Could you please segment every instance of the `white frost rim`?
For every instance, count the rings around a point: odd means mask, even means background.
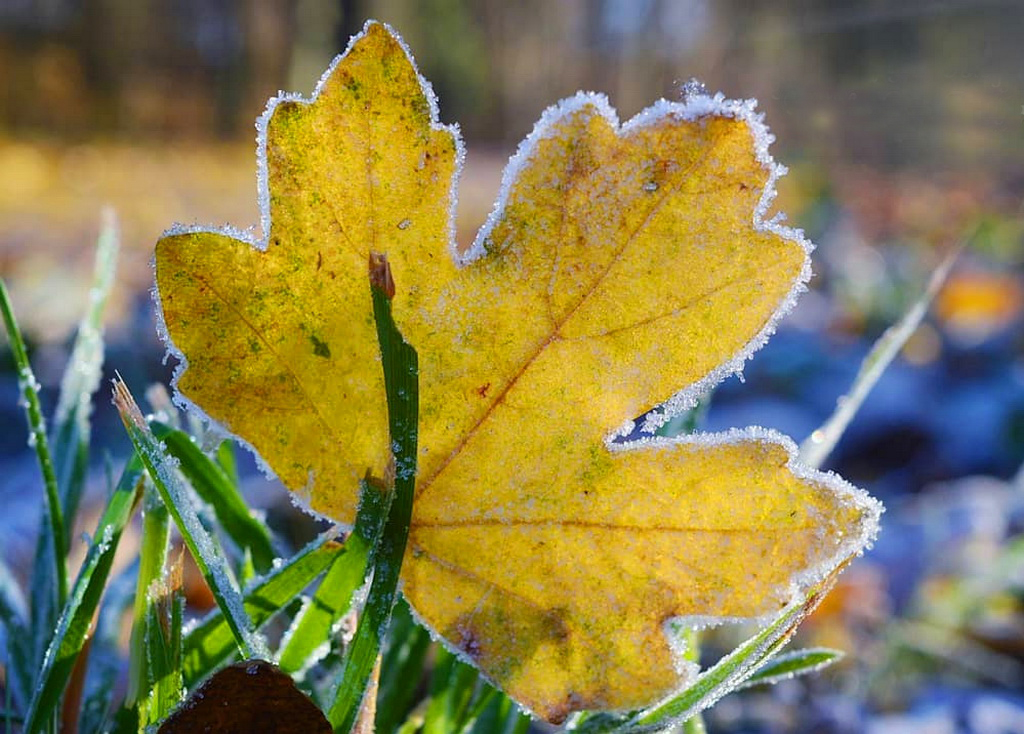
[[[774,138],[764,123],[763,114],[756,111],[756,100],[729,100],[720,93],[708,95],[699,84],[692,82],[684,86],[684,99],[680,103],[661,99],[623,124],[605,95],[591,92],[580,92],[547,108],[531,132],[521,143],[505,169],[496,203],[473,243],[459,262],[465,265],[485,255],[484,243],[500,220],[519,175],[535,154],[541,141],[552,135],[554,125],[589,106],[621,136],[642,128],[652,126],[667,118],[691,122],[712,115],[735,119],[744,122],[750,130],[756,158],[769,175],[760,199],[753,213],[752,222],[755,231],[773,233],[800,246],[805,254],[802,268],[791,289],[761,330],[737,353],[704,376],[671,396],[648,415],[641,429],[644,433],[652,433],[671,418],[693,407],[701,396],[730,375],[741,374],[745,363],[773,334],[780,319],[790,311],[811,277],[810,256],[813,246],[800,229],[784,226],[781,214],[766,221],[767,212],[776,195],[775,184],[787,169],[773,160],[768,150]],[[608,445],[629,435],[635,428],[635,421],[631,417],[606,436]]]

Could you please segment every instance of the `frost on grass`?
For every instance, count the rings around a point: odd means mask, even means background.
[[[213,592],[226,616],[231,619],[233,629],[242,636],[246,652],[256,657],[269,658],[269,653],[265,640],[254,628],[244,608],[243,600],[229,566],[224,563],[222,554],[200,519],[196,507],[196,498],[178,471],[179,463],[150,432],[145,419],[123,381],[117,379],[114,383],[114,401],[147,467],[154,474],[153,481],[162,489],[171,512],[197,563],[207,577]]]
[[[119,249],[119,228],[112,209],[104,209],[102,217],[101,231],[97,246],[93,284],[89,292],[89,302],[80,323],[68,365],[62,378],[60,394],[55,412],[55,424],[59,426],[74,415],[81,436],[88,435],[92,405],[91,398],[99,386],[104,355],[102,320],[104,308],[114,281],[116,262]]]
[[[26,414],[29,424],[27,443],[28,447],[37,450],[41,445],[45,445],[46,438],[44,425],[41,421],[34,421],[32,406],[33,400],[37,403],[42,388],[30,366],[26,365],[18,372],[19,398],[19,407],[26,409]]]

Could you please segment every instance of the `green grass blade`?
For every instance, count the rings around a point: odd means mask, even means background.
[[[56,600],[55,609],[62,607],[66,601],[68,590],[66,561],[67,549],[65,524],[59,496],[59,491],[38,394],[39,386],[32,369],[4,282],[0,279],[0,308],[9,339],[9,343],[19,376],[19,388],[26,412],[29,430],[29,443],[35,450],[44,482],[46,504],[45,509],[48,531],[45,537],[49,540],[49,565],[54,568],[55,591],[46,595]],[[45,625],[47,633],[52,631],[51,619],[38,619],[38,624]],[[34,618],[41,610],[35,606],[36,598],[33,594]],[[37,573],[40,578],[47,579],[49,574]],[[37,557],[37,568],[45,568],[38,561],[43,560]]]
[[[104,209],[102,216],[101,230],[97,242],[92,285],[85,313],[79,325],[69,361],[62,376],[60,391],[53,422],[53,456],[61,501],[68,532],[76,517],[87,468],[91,426],[92,399],[99,386],[104,355],[103,332],[103,314],[114,281],[119,248],[119,233],[116,218],[111,209]]]
[[[506,696],[502,696],[502,708],[505,717],[501,731],[505,734],[527,734],[531,726],[531,718],[524,712],[510,699]]]
[[[311,601],[296,618],[280,652],[278,664],[285,672],[296,673],[309,665],[315,652],[331,639],[333,625],[349,610],[355,592],[363,585],[370,570],[369,558],[372,550],[379,545],[394,492],[383,491],[369,482],[363,480],[356,522],[353,531],[345,541],[343,553],[339,554],[325,575]]]
[[[817,672],[842,659],[845,655],[842,651],[826,648],[807,648],[780,654],[772,658],[735,689],[738,690],[757,685],[769,685],[798,676]]]
[[[457,730],[465,734],[474,731],[485,711],[491,710],[492,704],[496,704],[500,695],[499,691],[486,683],[477,675],[475,679],[476,684],[471,691],[471,695],[458,713],[457,724]]]
[[[424,717],[423,730],[424,734],[447,734],[460,731],[469,711],[479,678],[479,671],[460,661],[447,650],[439,649],[435,662],[431,683],[431,697]]]
[[[0,624],[4,627],[8,646],[6,659],[3,666],[6,677],[5,692],[22,712],[27,706],[30,699],[35,668],[32,655],[28,607],[20,586],[5,562],[0,558]]]
[[[196,445],[188,434],[161,423],[154,421],[149,424],[152,432],[164,445],[168,453],[178,461],[180,469],[201,499],[212,508],[220,524],[231,539],[242,550],[249,549],[257,572],[264,573],[270,570],[276,554],[272,546],[270,533],[265,524],[252,515],[235,482],[215,461],[211,459]]]
[[[181,630],[184,599],[181,591],[183,558],[179,557],[168,572],[154,583],[149,589],[145,631],[145,644],[148,662],[148,695],[145,702],[141,704],[140,721],[147,725],[157,724],[167,717],[183,699],[183,684],[181,662],[182,643]]]
[[[416,352],[402,337],[392,318],[390,299],[394,286],[386,260],[381,256],[371,254],[371,294],[384,375],[390,433],[395,468],[394,495],[379,548],[373,560],[373,576],[368,597],[359,619],[354,637],[345,652],[341,680],[327,717],[335,731],[348,733],[358,719],[365,692],[388,627],[394,602],[411,519],[416,473],[418,429],[418,360]]]
[[[58,487],[58,493],[62,503],[62,513],[66,521],[65,529],[69,536],[64,539],[66,548],[70,546],[70,534],[84,485],[88,462],[88,432],[83,432],[82,420],[78,419],[77,410],[74,417],[55,426],[51,441],[53,449],[53,458]]]
[[[311,543],[265,577],[247,592],[244,599],[245,609],[254,624],[259,627],[303,592],[344,550],[343,546],[331,541],[325,534]],[[186,633],[183,642],[184,651],[182,665],[185,684],[190,687],[210,674],[237,649],[232,632],[221,610],[217,609]]]
[[[611,732],[637,734],[644,732],[657,732],[686,721],[741,685],[746,680],[787,642],[797,626],[820,600],[821,594],[816,593],[806,599],[790,605],[771,623],[704,672],[686,689],[649,709],[629,715],[599,713],[580,715],[567,729],[571,731],[592,734]]]
[[[429,633],[414,621],[407,604],[401,600],[394,608],[387,643],[383,655],[378,691],[375,727],[378,734],[391,734],[408,715],[412,707],[419,683],[423,676],[425,659],[431,642]]]
[[[640,714],[626,731],[650,731],[691,718],[694,714],[707,708],[741,684],[788,642],[797,625],[802,621],[817,602],[816,598],[811,602],[802,601],[792,604],[770,624],[698,677],[694,684],[684,692]]]
[[[160,494],[226,620],[243,655],[247,658],[267,659],[270,655],[265,642],[255,629],[245,610],[242,597],[222,554],[217,553],[214,541],[199,519],[187,485],[178,473],[174,462],[167,457],[163,446],[150,431],[142,414],[123,382],[119,379],[115,381],[115,402],[130,438]]]
[[[513,701],[496,689],[488,686],[486,694],[480,697],[479,705],[483,704],[478,715],[476,711],[472,712],[462,730],[463,734],[525,734],[530,726],[530,717],[521,710]]]
[[[229,440],[222,440],[217,447],[214,457],[216,462],[232,484],[236,487],[240,485],[234,443]]]
[[[123,656],[120,649],[120,640],[123,623],[135,596],[138,561],[126,568],[107,584],[89,651],[89,673],[87,677],[79,719],[79,734],[97,734],[106,730],[114,702],[113,698],[123,667]]]
[[[143,498],[143,521],[138,573],[133,608],[133,621],[129,646],[129,658],[128,689],[124,704],[130,707],[147,698],[150,675],[148,671],[149,661],[146,645],[146,631],[151,603],[149,589],[162,577],[166,564],[170,532],[169,513],[152,482],[147,480]]]
[[[129,461],[102,516],[69,600],[62,613],[52,641],[43,662],[27,712],[25,730],[32,733],[58,709],[62,693],[87,636],[91,622],[105,586],[122,531],[129,520],[141,493],[142,464],[134,455]]]
[[[837,407],[831,416],[801,444],[799,452],[801,462],[809,467],[818,468],[823,464],[872,389],[923,319],[931,302],[945,281],[960,251],[956,250],[947,257],[932,274],[925,291],[896,324],[887,329],[875,343],[865,358],[848,393],[837,402]]]
[[[407,719],[397,731],[397,734],[419,734],[422,724],[422,717],[416,714],[414,714]]]
[[[452,718],[450,711],[450,699],[446,696],[447,688],[453,670],[458,662],[454,655],[442,647],[438,647],[435,654],[430,681],[429,695],[423,718],[423,734],[434,734],[447,728],[451,730]]]

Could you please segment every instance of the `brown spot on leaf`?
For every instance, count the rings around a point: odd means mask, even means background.
[[[577,693],[570,691],[566,696],[564,700],[556,705],[549,708],[544,713],[545,718],[550,724],[561,725],[567,718],[570,713],[592,707],[582,696]]]
[[[500,605],[483,607],[460,617],[442,635],[490,674],[499,685],[513,676],[534,654],[538,646],[546,643],[565,648],[571,633],[564,609],[537,610],[524,614],[521,608],[513,614]]]

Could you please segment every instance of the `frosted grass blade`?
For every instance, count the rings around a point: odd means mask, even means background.
[[[708,708],[728,693],[737,689],[787,643],[798,626],[815,607],[834,582],[841,567],[820,584],[804,599],[790,605],[772,622],[705,671],[688,688],[647,710],[625,715],[600,713],[580,715],[567,729],[571,731],[592,734],[608,732],[636,734],[662,731],[668,727],[685,722],[698,712]]]
[[[146,645],[146,629],[151,601],[148,589],[163,576],[169,544],[169,513],[151,480],[146,482],[143,498],[143,520],[138,573],[133,608],[133,619],[129,649],[129,677],[125,705],[130,707],[147,698],[150,676],[148,670],[150,662]]]
[[[132,514],[140,496],[143,472],[141,461],[134,455],[129,461],[101,518],[67,604],[64,608],[40,670],[26,716],[25,731],[33,732],[57,710],[69,676],[86,639],[93,616],[103,593],[121,534]]]
[[[215,453],[215,461],[234,486],[239,486],[239,476],[237,470],[237,465],[234,446],[230,440],[222,440],[218,446]]]
[[[344,547],[329,540],[329,536],[325,535],[316,539],[249,589],[244,598],[245,610],[255,626],[259,627],[301,594],[335,559]],[[211,673],[237,649],[231,629],[224,617],[222,610],[216,609],[184,635],[182,668],[186,686],[191,687]]]
[[[530,718],[510,699],[499,691],[488,686],[485,693],[479,701],[486,704],[474,719],[476,711],[472,712],[462,730],[463,734],[526,734],[530,727]]]
[[[149,426],[156,438],[162,441],[168,453],[178,461],[180,469],[200,498],[212,508],[221,526],[236,545],[241,549],[250,551],[257,571],[262,574],[269,571],[276,556],[267,526],[252,515],[236,484],[226,472],[197,446],[188,434],[153,420]]]
[[[842,659],[845,655],[842,651],[826,648],[807,648],[780,654],[771,659],[735,689],[739,690],[758,685],[769,685],[798,676],[813,673],[821,670]]]
[[[198,567],[208,585],[232,632],[239,649],[246,658],[268,659],[269,653],[265,642],[255,629],[245,610],[241,594],[223,557],[217,553],[215,543],[201,522],[192,501],[188,487],[177,471],[177,466],[166,454],[163,446],[150,431],[142,414],[123,381],[117,378],[114,383],[114,401],[131,440],[158,490]]]
[[[165,574],[151,585],[147,594],[149,601],[146,607],[145,642],[147,661],[147,681],[148,695],[140,707],[140,721],[151,726],[165,719],[182,700],[183,686],[181,664],[181,632],[184,597],[181,591],[183,558],[180,554]]]
[[[354,529],[345,540],[342,552],[338,554],[322,580],[310,603],[306,605],[294,621],[279,656],[278,665],[286,672],[295,674],[310,664],[316,651],[331,639],[333,626],[349,611],[355,592],[364,585],[371,568],[368,562],[372,550],[379,545],[394,492],[383,490],[364,480],[361,484],[361,495]]]
[[[785,646],[795,632],[798,625],[811,613],[834,583],[843,566],[840,566],[802,600],[789,605],[775,620],[699,676],[694,684],[684,692],[637,715],[624,731],[654,731],[674,723],[686,721],[696,713],[709,707],[739,686]]]
[[[29,443],[35,450],[44,482],[46,503],[45,514],[49,527],[49,546],[45,554],[51,557],[46,559],[37,557],[36,568],[54,567],[54,588],[47,583],[38,603],[36,594],[32,594],[35,632],[44,629],[47,635],[52,629],[52,615],[42,613],[42,609],[55,610],[63,606],[67,597],[68,585],[66,562],[67,549],[65,524],[59,496],[59,491],[38,394],[40,388],[30,364],[5,283],[0,279],[0,308],[7,332],[11,351],[19,376],[19,389],[26,413],[29,429]],[[46,581],[48,574],[35,574]],[[42,596],[48,597],[50,603],[46,603]],[[51,603],[56,599],[56,607]]]
[[[431,680],[431,696],[424,715],[423,734],[444,734],[460,731],[469,710],[480,674],[472,667],[463,663],[447,650],[439,649],[435,661],[434,669]]]
[[[401,600],[394,608],[387,643],[383,655],[378,693],[376,727],[377,732],[388,733],[395,731],[411,709],[424,669],[424,661],[431,643],[429,633],[414,621],[407,604]]]
[[[113,702],[112,695],[123,669],[123,656],[120,649],[120,638],[125,616],[131,607],[134,596],[138,571],[138,561],[129,566],[107,584],[89,651],[89,668],[78,725],[80,734],[98,734],[107,728]]]
[[[99,386],[104,355],[103,330],[103,314],[115,277],[120,241],[118,224],[112,209],[107,208],[102,211],[100,233],[97,241],[93,279],[85,314],[80,322],[69,360],[62,377],[59,396],[53,422],[53,456],[64,516],[67,520],[69,534],[78,508],[86,473],[91,426],[92,399]]]
[[[926,314],[930,304],[946,279],[959,253],[958,249],[945,258],[932,274],[925,291],[896,324],[888,328],[875,343],[865,358],[848,393],[837,401],[837,407],[831,416],[801,444],[799,454],[801,462],[812,468],[820,468],[876,383],[916,329]]]
[[[418,359],[415,349],[404,340],[392,318],[390,299],[394,292],[394,284],[386,259],[383,255],[370,254],[370,276],[374,315],[383,367],[394,468],[394,495],[380,544],[369,560],[373,565],[373,576],[368,597],[361,613],[353,640],[345,651],[341,680],[327,717],[336,732],[348,733],[358,720],[367,685],[378,657],[391,617],[411,519],[416,473],[419,398],[418,389]]]

